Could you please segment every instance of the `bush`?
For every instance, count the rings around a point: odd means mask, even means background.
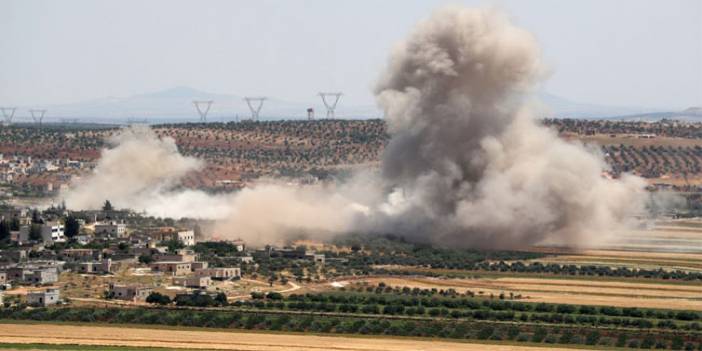
[[[149,303],[163,305],[169,304],[172,302],[169,296],[161,294],[157,292],[152,292],[148,297],[147,295],[146,302]]]
[[[493,335],[494,331],[494,327],[490,326],[486,326],[482,328],[478,331],[477,338],[481,340],[485,340],[489,338]]]
[[[545,329],[541,327],[537,328],[532,336],[532,341],[535,342],[539,343],[543,341],[548,335],[548,331]]]
[[[587,335],[586,342],[587,345],[596,345],[600,339],[600,333],[597,331],[593,331]]]
[[[269,292],[266,294],[266,298],[272,300],[281,300],[283,299],[283,295],[277,292]]]

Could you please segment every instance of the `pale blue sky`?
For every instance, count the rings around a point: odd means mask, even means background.
[[[316,93],[321,90],[345,91],[344,104],[373,104],[371,89],[386,61],[392,45],[403,38],[416,22],[446,1],[324,1],[320,0],[298,1],[220,1],[130,0],[108,1],[72,0],[0,0],[0,106],[67,103],[110,96],[126,96],[180,86],[188,86],[210,92],[243,95],[266,95],[293,101],[317,101]],[[546,60],[553,72],[544,88],[550,92],[576,101],[612,105],[682,108],[702,104],[702,1],[581,1],[540,0],[536,1],[449,1],[475,6],[497,6],[507,11],[516,23],[533,32],[543,47]]]

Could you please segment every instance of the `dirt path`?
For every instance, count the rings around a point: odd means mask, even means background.
[[[398,339],[287,335],[280,335],[264,333],[151,329],[99,326],[78,326],[43,324],[1,324],[0,329],[0,343],[25,343],[97,345],[144,347],[185,348],[195,349],[257,351],[303,351],[307,350],[366,351],[397,351],[414,350],[437,351],[478,350],[487,351],[534,351],[544,348],[516,346],[463,343],[439,341],[423,341],[408,339]],[[548,348],[553,351],[565,351],[574,349]]]
[[[300,286],[296,284],[293,282],[288,282],[289,286],[290,285],[292,286],[290,288],[278,291],[276,292],[281,293],[286,293],[298,290],[299,288],[300,290]]]

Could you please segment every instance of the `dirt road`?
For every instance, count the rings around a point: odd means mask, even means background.
[[[502,345],[477,344],[437,341],[421,341],[409,339],[393,339],[295,335],[260,333],[193,330],[174,330],[118,327],[114,326],[78,326],[43,324],[0,324],[0,343],[27,343],[122,346],[139,347],[185,348],[194,349],[257,351],[290,351],[321,350],[354,351],[401,351],[412,350],[435,351],[479,350],[486,351],[535,351],[543,348]],[[548,348],[553,351],[565,351],[574,349]]]

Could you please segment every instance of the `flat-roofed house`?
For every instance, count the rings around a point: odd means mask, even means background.
[[[212,279],[208,276],[191,276],[187,277],[173,277],[173,285],[181,286],[189,288],[194,288],[203,289],[208,287],[212,285]]]
[[[144,300],[153,292],[154,288],[137,285],[125,285],[109,284],[109,294],[112,298],[116,299],[132,301]]]
[[[100,235],[115,238],[126,238],[127,236],[126,224],[113,221],[109,221],[101,223],[95,224],[94,232],[96,235]]]
[[[151,270],[154,272],[160,272],[171,275],[178,276],[186,275],[192,272],[192,267],[190,262],[170,261],[160,261],[158,262],[154,262],[150,264]]]
[[[27,303],[32,306],[44,306],[53,305],[59,302],[60,295],[59,293],[59,289],[51,288],[46,290],[29,292],[27,295]]]
[[[236,267],[218,267],[214,268],[209,268],[196,270],[195,273],[196,276],[206,276],[216,280],[227,280],[241,277],[241,272],[240,268]]]

